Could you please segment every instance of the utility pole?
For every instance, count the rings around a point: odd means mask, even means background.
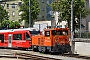
[[[29,0],[29,27],[31,27],[31,0]]]
[[[72,0],[71,3],[71,54],[74,54],[75,44],[76,43],[72,40],[74,40],[74,36],[73,25],[73,4],[74,0]]]
[[[80,14],[80,39],[81,37],[81,12]]]

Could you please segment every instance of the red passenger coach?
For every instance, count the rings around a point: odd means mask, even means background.
[[[4,47],[15,48],[23,48],[28,49],[26,48],[31,48],[32,41],[31,40],[31,35],[29,31],[27,30],[0,30],[0,47]]]

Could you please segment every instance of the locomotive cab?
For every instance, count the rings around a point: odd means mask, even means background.
[[[69,52],[71,48],[70,49],[69,38],[69,29],[67,28],[49,28],[51,29],[46,29],[44,30],[45,36],[44,34],[45,39],[44,42],[45,40],[45,45],[49,45],[47,47],[47,49],[49,52],[53,52],[62,53]]]

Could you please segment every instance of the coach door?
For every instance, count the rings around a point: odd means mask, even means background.
[[[8,37],[8,47],[12,47],[12,34],[9,34]]]

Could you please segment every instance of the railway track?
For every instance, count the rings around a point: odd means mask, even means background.
[[[4,50],[6,49],[1,49],[0,52],[1,50],[0,55],[1,53],[0,57],[12,58],[26,60],[90,60],[90,57],[86,56],[81,56],[78,54],[71,54],[73,55],[69,54],[65,54],[55,55],[46,54],[42,54],[37,52],[30,51],[16,50],[8,49]],[[6,55],[2,55],[1,52],[5,52],[4,53],[2,53]],[[7,52],[8,52],[8,53],[7,54]]]
[[[69,57],[78,58],[88,60],[90,60],[90,57],[88,56],[82,56],[78,54],[62,54],[59,56]]]
[[[19,53],[17,54],[19,58],[21,57],[22,58],[23,57],[28,60],[28,59],[31,60],[29,59],[36,60],[61,60],[63,59],[59,59],[47,57],[35,55],[24,53]]]
[[[13,58],[26,60],[61,60],[63,59],[59,59],[47,57],[35,55],[24,53],[17,53],[13,55],[7,54],[0,56],[0,58],[4,57],[5,58]]]

